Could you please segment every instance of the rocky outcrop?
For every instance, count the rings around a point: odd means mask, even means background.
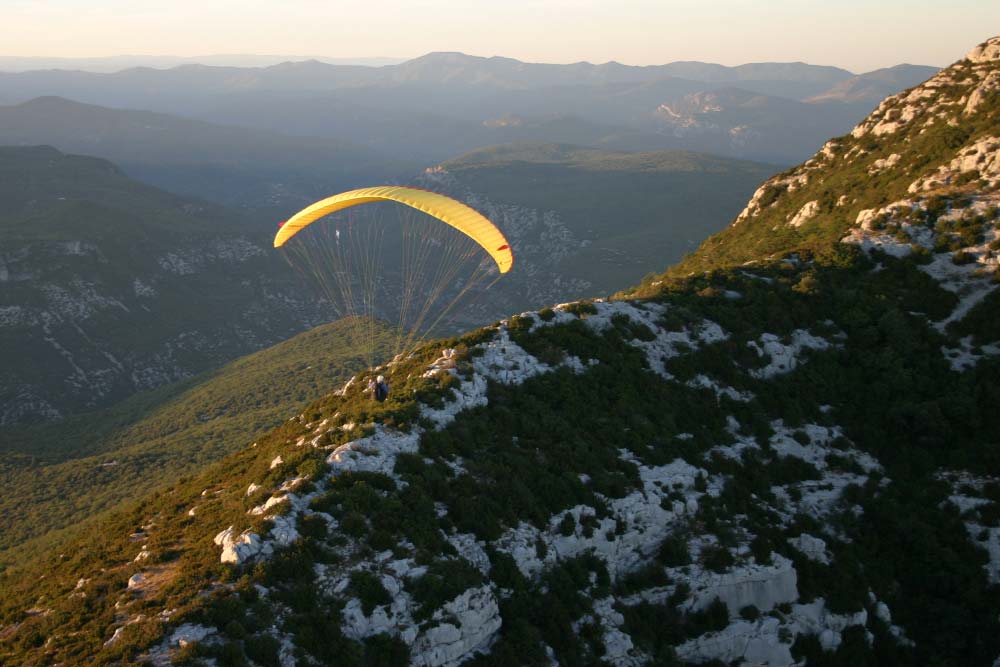
[[[799,227],[813,218],[819,211],[819,204],[818,200],[812,200],[803,205],[802,207],[788,223],[792,227]]]
[[[966,59],[973,63],[980,64],[1000,60],[1000,37],[994,37],[976,46],[967,54]]]
[[[807,331],[801,329],[792,332],[789,343],[782,342],[781,338],[773,334],[767,333],[762,334],[757,341],[748,341],[748,346],[755,350],[759,357],[769,360],[765,367],[750,370],[750,374],[756,378],[769,378],[782,374],[788,373],[795,369],[799,362],[799,356],[803,350],[826,350],[832,345],[825,339],[811,334]]]
[[[456,667],[477,653],[487,651],[501,626],[499,608],[493,593],[488,586],[466,590],[462,595],[444,605],[431,620],[439,622],[420,636],[412,647],[411,664],[415,667]],[[440,620],[446,617],[459,618],[460,624]]]

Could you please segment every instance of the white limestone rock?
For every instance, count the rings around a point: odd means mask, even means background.
[[[433,620],[440,620],[450,615],[460,620],[462,626],[458,627],[445,620],[418,636],[412,647],[411,664],[415,667],[456,667],[477,653],[487,651],[499,632],[502,623],[496,598],[490,588],[485,586],[470,588],[435,612]]]
[[[973,48],[965,57],[970,61],[977,64],[988,63],[992,61],[1000,60],[1000,37],[994,37],[982,43]]]
[[[258,534],[248,530],[234,537],[234,527],[230,526],[216,535],[213,541],[216,545],[222,547],[220,562],[227,563],[241,564],[262,553],[269,554],[271,550],[268,545],[267,549]]]
[[[605,646],[604,660],[619,667],[636,667],[643,662],[636,653],[631,637],[620,629],[624,624],[624,616],[614,608],[616,600],[612,595],[593,601],[593,613],[601,627],[603,631],[603,642]]]
[[[796,549],[808,558],[818,563],[827,564],[831,563],[831,556],[826,548],[826,543],[823,539],[804,533],[796,537],[788,538],[788,542]]]
[[[768,379],[777,375],[788,373],[795,369],[798,364],[798,358],[803,349],[820,350],[828,349],[831,345],[826,339],[810,334],[807,330],[799,329],[792,333],[788,344],[783,343],[777,335],[766,333],[762,334],[757,341],[750,341],[746,344],[756,351],[759,357],[771,359],[765,367],[750,370],[750,375],[759,379]]]
[[[897,165],[901,159],[901,155],[897,153],[892,153],[886,158],[880,158],[875,160],[867,172],[871,175],[876,174],[891,168]]]
[[[581,517],[595,515],[594,507],[579,505],[552,517],[546,531],[523,522],[505,532],[493,545],[498,551],[509,553],[525,576],[534,577],[546,566],[591,551],[606,562],[612,577],[617,577],[632,570],[651,557],[663,539],[697,510],[699,492],[693,490],[696,479],[704,472],[679,458],[668,465],[653,467],[637,464],[644,487],[621,498],[607,500],[612,515],[598,520],[591,535],[587,538],[581,525]],[[567,536],[560,532],[559,525],[567,512],[574,517],[575,528],[573,534]],[[687,501],[674,503],[669,509],[664,509],[663,501],[674,490],[686,495]],[[536,545],[540,542],[545,545],[545,557],[540,558]],[[619,520],[626,528],[622,534],[615,534]]]
[[[803,205],[789,222],[789,226],[797,228],[814,217],[819,211],[819,200],[812,200]]]
[[[792,561],[774,552],[771,556],[771,563],[767,565],[752,563],[736,567],[724,573],[717,573],[695,565],[689,566],[689,574],[683,579],[691,586],[691,592],[683,607],[695,611],[705,609],[717,598],[724,602],[733,615],[744,607],[752,605],[765,612],[780,604],[798,600],[797,577]]]
[[[375,434],[338,446],[327,458],[325,462],[331,466],[331,475],[346,471],[355,471],[376,472],[394,476],[393,470],[397,456],[401,453],[413,453],[418,450],[419,434],[416,430],[407,434],[389,429],[380,424],[375,424]]]
[[[261,515],[277,505],[287,502],[289,499],[288,495],[282,495],[278,496],[272,496],[263,504],[255,507],[248,511],[248,514],[256,516]]]
[[[990,187],[1000,183],[1000,138],[992,135],[978,139],[960,149],[956,157],[946,164],[939,165],[935,170],[920,177],[908,186],[908,193],[919,193],[944,187],[950,184],[959,176],[965,173],[975,171],[980,179],[986,180]]]
[[[968,116],[975,114],[984,101],[991,95],[1000,89],[1000,71],[995,70],[988,73],[977,87],[970,94],[965,107],[962,114]]]
[[[711,660],[719,660],[727,665],[736,662],[743,666],[792,667],[795,663],[789,645],[779,639],[780,619],[766,617],[755,621],[737,620],[718,633],[709,633],[685,642],[676,648],[679,659],[691,662],[701,662]]]

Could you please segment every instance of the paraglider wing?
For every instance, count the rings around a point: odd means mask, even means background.
[[[430,215],[464,233],[481,246],[496,262],[501,274],[509,272],[513,263],[513,255],[507,240],[496,226],[481,214],[465,204],[446,196],[426,190],[400,186],[382,186],[354,190],[338,194],[310,205],[287,220],[280,228],[274,240],[274,248],[280,247],[300,230],[322,217],[346,208],[375,201],[393,201],[406,205]]]

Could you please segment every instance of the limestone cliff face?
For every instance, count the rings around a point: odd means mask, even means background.
[[[246,237],[218,238],[163,249],[143,262],[126,261],[118,248],[104,240],[30,241],[6,243],[0,254],[0,340],[5,341],[2,381],[5,397],[0,413],[0,427],[24,420],[56,418],[82,410],[102,407],[131,394],[195,375],[210,367],[258,349],[321,321],[308,297],[291,284],[275,281],[270,275],[270,261],[262,244]],[[202,304],[214,297],[218,305],[207,309]]]

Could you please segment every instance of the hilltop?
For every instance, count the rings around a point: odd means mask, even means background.
[[[363,391],[370,372],[360,373],[237,453],[102,523],[98,536],[0,579],[0,657],[26,664],[139,663],[505,665],[675,664],[864,665],[992,664],[1000,655],[1000,485],[997,455],[1000,331],[978,308],[995,295],[995,178],[1000,38],[993,38],[927,83],[885,103],[837,149],[777,176],[755,194],[743,215],[679,266],[612,301],[580,301],[523,313],[457,338],[437,341],[373,370],[391,376],[391,400],[377,405]]]

